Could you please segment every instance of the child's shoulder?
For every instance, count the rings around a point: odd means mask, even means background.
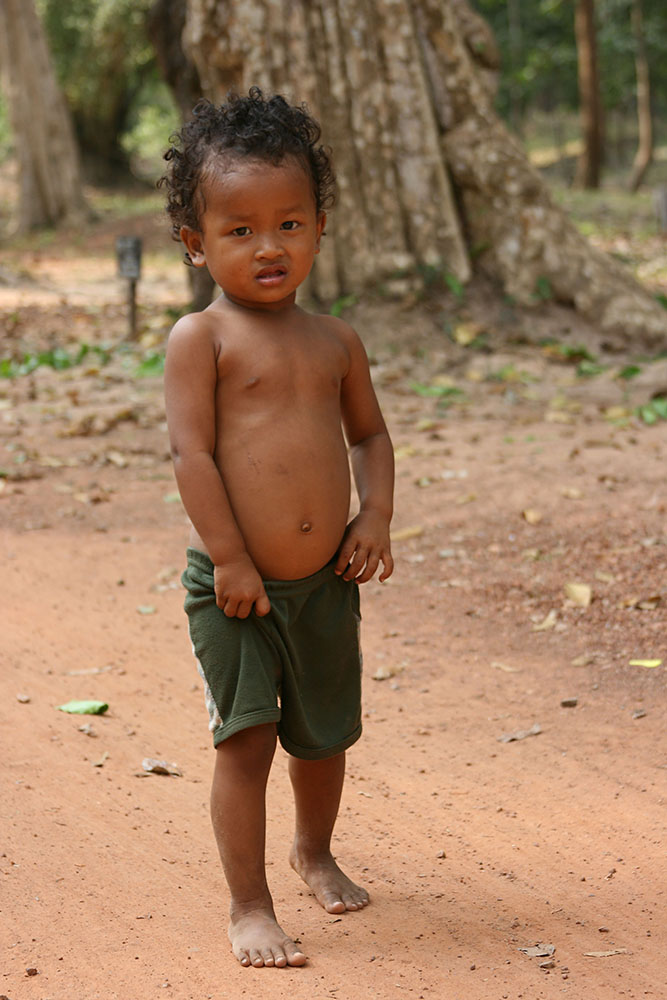
[[[235,325],[225,310],[218,307],[214,303],[203,311],[186,314],[175,323],[169,335],[167,343],[167,358],[178,356],[184,359],[189,359],[193,363],[202,363],[207,359],[219,365],[221,361],[229,355],[230,346],[235,341]]]
[[[324,314],[316,317],[323,329],[340,344],[347,356],[349,370],[356,370],[368,367],[368,359],[363,341],[352,325],[341,318]]]
[[[355,348],[362,343],[355,329],[346,321],[341,318],[327,314],[311,314],[312,320],[317,324],[318,328],[332,337],[338,340],[347,348]]]
[[[228,365],[230,357],[234,353],[229,344],[234,342],[233,325],[227,315],[213,305],[202,311],[186,314],[175,323],[170,332],[166,347],[165,371],[168,376],[185,378],[189,380],[195,378],[217,378],[223,368]]]
[[[225,323],[219,311],[209,307],[203,311],[188,313],[177,320],[169,335],[169,342],[175,342],[193,344],[217,338],[224,332]]]

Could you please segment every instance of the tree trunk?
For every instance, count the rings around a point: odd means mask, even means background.
[[[520,0],[508,0],[507,7],[509,43],[510,80],[509,91],[509,120],[511,129],[515,135],[522,136],[522,112],[518,76],[518,72],[522,57],[522,26]]]
[[[648,168],[652,164],[654,150],[653,139],[653,126],[651,106],[651,95],[650,76],[643,20],[643,7],[642,0],[633,0],[631,15],[632,27],[635,44],[636,88],[637,101],[638,145],[629,184],[630,191],[636,191],[641,184]]]
[[[577,165],[575,185],[585,188],[598,188],[600,184],[603,149],[603,118],[600,94],[597,53],[597,44],[595,18],[595,0],[576,0],[575,15],[575,31],[578,65],[578,81],[580,105],[580,112],[584,149]]]
[[[572,305],[605,332],[607,341],[623,347],[632,336],[643,338],[643,346],[664,345],[667,315],[622,267],[590,246],[551,199],[547,187],[493,110],[498,54],[488,26],[463,0],[255,0],[188,0],[186,39],[200,73],[204,93],[219,101],[231,86],[245,92],[253,83],[293,100],[306,101],[323,125],[325,141],[333,146],[341,199],[327,224],[327,243],[314,271],[313,288],[324,300],[385,282],[399,272],[435,271],[466,282],[474,266],[491,274],[519,304],[535,304],[537,291],[549,287],[555,299]]]
[[[148,12],[147,25],[148,33],[154,49],[160,73],[169,87],[184,120],[189,117],[196,102],[202,95],[202,88],[196,65],[183,49],[182,37],[186,21],[186,0],[155,0]]]
[[[55,78],[44,34],[32,0],[0,0],[0,66],[19,163],[20,195],[18,230],[82,221],[88,214],[83,196],[78,154],[68,110]]]
[[[183,119],[189,118],[193,108],[202,95],[201,83],[196,66],[184,51],[182,37],[186,19],[186,0],[155,0],[148,13],[148,32],[152,42],[161,74],[169,87]],[[189,307],[194,311],[201,311],[212,302],[215,284],[206,267],[188,268],[188,276],[192,297]]]

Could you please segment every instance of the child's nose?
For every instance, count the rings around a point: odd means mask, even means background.
[[[258,258],[268,258],[273,259],[282,255],[283,251],[282,243],[278,234],[269,233],[261,235],[258,241],[255,256]]]

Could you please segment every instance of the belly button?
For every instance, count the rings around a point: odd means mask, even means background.
[[[301,532],[306,533],[310,533],[312,530],[312,525],[310,522],[306,521],[301,524],[300,528]]]

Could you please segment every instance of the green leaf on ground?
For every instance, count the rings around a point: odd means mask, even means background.
[[[358,300],[356,295],[344,295],[335,300],[330,309],[330,315],[340,318],[344,310],[355,305]]]
[[[651,400],[638,408],[637,413],[645,424],[650,425],[654,424],[659,420],[667,420],[667,397],[658,397]]]
[[[74,700],[56,707],[61,711],[72,714],[93,714],[100,715],[105,713],[109,707],[108,703],[92,700]]]
[[[164,372],[165,356],[163,352],[149,352],[143,360],[138,365],[135,370],[136,377],[147,377],[160,375]]]

